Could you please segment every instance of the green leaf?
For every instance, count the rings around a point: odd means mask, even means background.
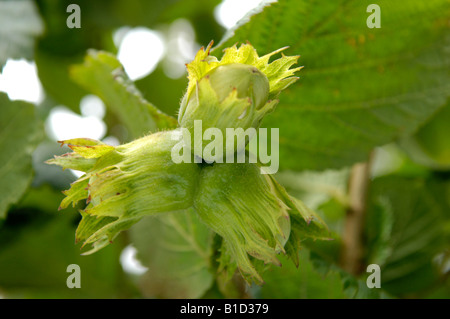
[[[448,246],[448,226],[450,222],[450,205],[445,199],[450,188],[443,182],[418,178],[410,178],[387,176],[375,180],[371,185],[370,204],[366,229],[368,249],[368,263],[378,263],[381,267],[381,284],[383,289],[395,295],[405,296],[409,295],[418,296],[422,295],[435,284],[439,282],[439,272],[433,259]]]
[[[175,0],[164,1],[130,0],[124,2],[120,0],[107,0],[100,4],[90,1],[78,2],[82,11],[80,29],[70,29],[66,27],[66,20],[69,14],[66,10],[69,3],[58,1],[38,1],[40,14],[46,25],[46,31],[39,40],[35,50],[35,57],[40,79],[47,95],[52,97],[56,102],[71,108],[74,112],[79,112],[79,100],[88,93],[69,78],[68,65],[81,62],[86,50],[92,48],[116,53],[118,49],[113,42],[113,33],[118,29],[124,26],[137,27],[146,27],[166,33],[170,23],[179,18],[190,20],[196,30],[197,43],[208,42],[213,39],[219,40],[224,30],[217,22],[212,13],[214,8],[221,0]],[[156,87],[139,88],[143,93],[150,92],[151,102],[160,107],[168,101],[163,99],[166,95],[174,104],[167,106],[175,111],[179,104],[179,100],[185,88],[184,86],[169,90],[157,83]],[[164,82],[176,82],[184,79],[171,80],[163,74],[157,80]],[[161,109],[171,115],[166,108]]]
[[[324,276],[332,278],[337,275],[339,276],[342,283],[343,291],[347,298],[356,299],[376,299],[393,298],[383,289],[383,285],[379,288],[368,288],[366,281],[368,273],[360,278],[358,278],[348,273],[327,258],[318,253],[310,251],[310,260],[314,267],[315,271]]]
[[[429,1],[413,0],[405,2],[381,0],[376,3],[381,7],[381,28],[369,29],[366,24],[368,2],[355,0],[351,1],[327,1],[281,0],[265,8],[261,13],[244,18],[223,40],[214,52],[239,42],[250,41],[260,55],[270,52],[275,48],[290,46],[286,54],[301,54],[299,64],[306,66],[299,74],[301,79],[280,95],[280,102],[276,110],[264,120],[264,126],[280,128],[280,167],[295,169],[321,169],[345,166],[366,159],[373,146],[381,145],[410,134],[445,103],[450,91],[449,55],[447,51],[450,44],[448,33],[449,6],[447,0],[435,0]]]
[[[34,42],[34,38],[40,35],[44,29],[43,24],[33,1],[24,0],[22,1],[0,1],[0,72],[8,58],[18,59],[21,58],[31,59],[33,56]]]
[[[71,70],[71,76],[73,80],[94,94],[98,95],[105,103],[109,109],[115,113],[121,121],[129,130],[131,139],[138,138],[150,131],[154,132],[158,129],[172,128],[177,126],[177,121],[173,118],[163,113],[150,103],[144,99],[124,71],[119,61],[111,54],[104,52],[91,50],[86,57],[84,64],[73,66]]]
[[[77,213],[74,209],[64,214],[55,214],[58,203],[63,196],[60,192],[49,187],[30,188],[24,198],[8,216],[1,228],[0,235],[0,288],[6,297],[25,298],[122,298],[128,296],[129,292],[123,281],[124,276],[119,261],[120,253],[123,246],[119,243],[103,250],[93,256],[81,256],[79,250],[74,248],[74,232],[78,218]],[[81,274],[81,289],[69,289],[66,284],[69,274],[66,267],[71,264],[76,264],[80,266]]]
[[[0,92],[0,218],[4,218],[10,205],[16,203],[23,194],[31,181],[32,175],[31,155],[34,149],[41,137],[42,131],[41,124],[36,114],[34,105],[21,101],[10,101],[6,94]]]
[[[414,136],[408,139],[404,140],[401,144],[411,156],[417,162],[432,168],[444,170],[450,168],[450,124],[450,102],[442,108],[424,125],[420,128]]]
[[[69,71],[70,66],[75,63],[82,63],[85,51],[75,56],[63,56],[50,53],[41,48],[41,41],[36,48],[34,57],[38,73],[39,79],[45,91],[47,97],[53,105],[50,106],[55,106],[54,104],[61,104],[68,107],[76,113],[80,113],[80,102],[83,97],[88,94],[88,91],[78,85],[70,78]],[[60,40],[58,45],[61,45]]]
[[[141,279],[141,289],[146,297],[173,298],[199,298],[210,288],[213,282],[213,274],[209,271],[210,263],[212,234],[209,230],[199,219],[193,211],[169,213],[153,217],[147,217],[130,229],[131,240],[138,251],[138,257],[144,266],[148,267],[148,271]]]
[[[348,297],[344,292],[344,287],[338,274],[332,272],[326,275],[319,274],[314,268],[309,258],[309,254],[306,250],[302,250],[300,254],[300,264],[298,268],[290,263],[283,263],[283,268],[277,268],[273,267],[269,270],[265,272],[264,277],[265,283],[257,293],[255,297],[266,298],[295,299],[313,299],[317,298],[321,299],[336,298],[342,299]]]
[[[183,17],[196,17],[200,15],[211,13],[215,6],[221,2],[218,0],[174,0],[149,2],[145,0],[131,0],[126,3],[119,0],[112,1],[107,1],[112,3],[110,10],[114,10],[110,15],[117,15],[122,24],[131,25],[139,25],[153,27],[158,24],[165,23],[169,23],[178,18]]]

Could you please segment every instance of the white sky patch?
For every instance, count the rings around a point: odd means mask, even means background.
[[[216,7],[214,11],[214,15],[219,24],[220,24],[226,28],[229,29],[235,25],[247,12],[254,8],[264,0],[225,0]]]
[[[22,100],[37,104],[40,104],[44,98],[44,91],[37,74],[37,69],[35,63],[27,61],[23,59],[19,60],[14,60],[8,59],[3,69],[2,73],[0,73],[0,91],[6,92],[11,100]]]
[[[396,145],[392,144],[388,144],[381,147],[375,148],[373,161],[371,169],[371,176],[376,177],[387,175],[394,172],[400,168],[404,161],[402,153]]]
[[[51,110],[46,123],[46,129],[49,136],[56,140],[63,140],[75,138],[89,138],[99,140],[103,138],[106,132],[106,125],[102,120],[94,116],[90,116],[84,117],[77,114],[65,107],[61,106],[57,106]]]
[[[77,179],[84,175],[86,173],[81,171],[70,169],[69,170]]]
[[[151,73],[164,55],[165,51],[165,47],[163,38],[159,32],[143,27],[139,27],[131,29],[128,26],[117,30],[113,37],[115,42],[119,49],[117,56],[131,80],[136,80],[144,77]]]
[[[81,137],[99,140],[106,134],[107,129],[106,125],[102,120],[105,113],[105,107],[102,101],[97,96],[91,95],[87,95],[80,101],[80,108],[83,115],[81,116],[67,108],[62,106],[57,106],[51,110],[46,122],[46,127],[47,135],[57,141]],[[71,173],[78,178],[82,176],[84,172],[70,169]]]
[[[119,48],[126,34],[133,28],[130,27],[124,26],[119,28],[114,31],[112,37],[113,37],[113,41],[116,47]]]
[[[433,258],[433,261],[437,264],[440,269],[441,273],[444,275],[450,272],[450,257],[448,254],[444,253],[441,253],[439,254]]]
[[[104,143],[112,146],[116,146],[120,145],[120,141],[114,136],[109,136],[105,137],[102,141]]]
[[[129,246],[125,247],[121,253],[120,260],[123,269],[126,273],[134,275],[141,275],[145,273],[148,269],[147,267],[143,266],[140,262],[136,257],[137,251],[132,245],[127,245]]]
[[[195,42],[195,30],[189,21],[185,19],[176,19],[170,26],[168,31],[167,50],[167,56],[163,65],[165,74],[171,78],[180,78],[186,74],[186,68],[185,64],[193,60],[197,51],[201,46]]]
[[[98,96],[89,94],[83,97],[80,102],[80,110],[82,115],[86,117],[93,116],[98,118],[102,120],[105,115],[106,111],[106,108],[103,102]]]

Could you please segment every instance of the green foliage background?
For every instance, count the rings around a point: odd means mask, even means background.
[[[327,1],[283,0],[271,4],[264,2],[227,32],[215,21],[213,12],[220,0],[123,1],[74,1],[0,1],[0,69],[9,58],[34,59],[47,97],[38,107],[22,101],[12,101],[0,91],[0,295],[6,297],[43,298],[134,298],[149,297],[172,298],[213,298],[236,297],[277,298],[450,298],[450,293],[450,66],[450,3],[445,0],[375,1],[381,8],[381,29],[369,29],[366,25],[368,1],[352,0]],[[299,269],[286,262],[282,268],[271,267],[264,274],[265,285],[244,291],[237,277],[230,281],[216,276],[215,239],[193,213],[177,214],[145,219],[119,237],[114,244],[91,256],[80,256],[79,246],[74,246],[74,232],[80,217],[76,208],[57,212],[64,191],[75,178],[69,173],[44,165],[43,161],[63,151],[45,133],[43,124],[53,107],[63,104],[79,114],[80,99],[87,94],[98,95],[106,104],[108,133],[125,142],[156,130],[175,126],[172,118],[163,116],[158,109],[174,117],[187,84],[187,78],[173,79],[166,76],[161,62],[153,73],[133,83],[122,70],[112,37],[114,30],[122,26],[141,26],[162,30],[179,18],[187,19],[194,27],[197,42],[206,46],[212,39],[217,44],[212,53],[220,58],[222,48],[249,41],[262,55],[287,45],[286,55],[301,55],[299,63],[305,67],[299,74],[300,80],[281,94],[278,108],[264,120],[263,126],[280,128],[280,171],[276,177],[289,192],[317,211],[330,227],[335,240],[321,243],[305,241],[301,251]],[[381,265],[382,289],[368,289],[365,283],[367,273],[352,275],[342,269],[340,258],[348,198],[348,182],[351,166],[372,157],[364,236],[364,265],[375,263]],[[125,273],[120,264],[120,252],[130,243],[137,247],[139,260],[150,269],[142,277]],[[69,3],[78,3],[82,11],[82,29],[67,29],[66,9]],[[68,289],[66,267],[74,263],[80,265],[82,272],[82,289]],[[127,132],[114,130],[118,123],[124,126]],[[88,49],[109,51],[104,53]]]

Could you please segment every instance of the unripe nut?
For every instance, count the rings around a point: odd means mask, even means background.
[[[237,89],[237,94],[238,98],[252,97],[253,101],[257,110],[263,107],[268,99],[270,88],[268,79],[264,74],[255,67],[247,64],[234,63],[220,66],[210,71],[206,76],[209,76],[210,82],[220,101],[222,101],[230,94],[233,89]]]

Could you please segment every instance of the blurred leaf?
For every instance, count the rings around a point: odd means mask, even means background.
[[[408,178],[389,176],[376,179],[371,185],[370,204],[366,231],[369,251],[368,263],[380,264],[382,277],[381,284],[383,289],[393,294],[402,296],[422,293],[439,281],[439,273],[432,259],[448,245],[449,230],[444,227],[450,223],[450,206],[445,200],[448,189],[443,182],[429,181],[418,178]]]
[[[381,289],[377,288],[369,288],[366,283],[367,278],[371,273],[363,273],[361,276],[357,277],[347,272],[340,267],[341,249],[343,244],[339,234],[337,233],[332,233],[331,236],[334,240],[326,241],[320,241],[306,240],[302,242],[302,246],[307,248],[310,252],[309,258],[314,270],[324,278],[334,278],[334,276],[339,276],[342,286],[343,292],[347,298],[358,299],[371,299],[392,298],[384,288],[382,283]]]
[[[387,143],[399,137],[413,133],[415,129],[444,104],[450,92],[450,80],[448,47],[450,42],[448,22],[450,11],[447,0],[394,2],[385,0],[376,2],[381,8],[381,29],[369,29],[366,24],[368,1],[317,1],[280,0],[258,14],[244,18],[237,26],[226,35],[214,52],[237,43],[250,41],[261,55],[285,46],[291,46],[287,54],[301,54],[300,63],[306,67],[298,74],[302,79],[280,95],[280,103],[276,110],[264,120],[264,126],[281,128],[280,149],[281,167],[295,169],[320,169],[340,167],[364,160],[373,147]]]
[[[43,36],[39,39],[37,49],[44,53],[52,56],[65,58],[78,57],[84,54],[86,50],[92,48],[97,49],[112,50],[115,48],[112,40],[112,29],[121,26],[116,19],[114,14],[110,11],[110,7],[114,0],[105,1],[73,0],[54,1],[42,0],[36,0],[42,18],[45,22],[46,27],[46,31]],[[67,11],[67,7],[71,4],[79,4],[81,12],[81,28],[76,28],[72,29],[67,26],[67,19],[71,13]]]
[[[108,50],[113,50],[110,42],[112,33],[117,29],[124,26],[135,27],[145,27],[156,29],[162,25],[170,23],[177,19],[182,18],[192,21],[198,34],[208,42],[223,31],[213,17],[213,10],[222,0],[167,0],[163,1],[129,0],[125,2],[121,0],[99,0],[95,1],[85,0],[70,0],[58,1],[36,0],[43,18],[48,26],[48,30],[41,42],[47,52],[55,55],[64,56],[81,53],[89,48]],[[81,29],[70,29],[66,27],[66,20],[69,14],[65,10],[69,4],[78,4],[82,12]],[[200,28],[206,21],[208,28]]]
[[[32,175],[31,155],[42,135],[42,128],[39,119],[37,118],[34,105],[21,101],[10,101],[6,94],[0,92],[0,198],[0,218],[4,218],[10,205],[18,201],[25,191],[31,181]]]
[[[138,138],[150,131],[154,132],[158,129],[172,128],[177,126],[177,122],[175,118],[171,117],[160,111],[153,105],[144,99],[124,71],[122,66],[115,56],[108,53],[91,50],[86,57],[84,64],[73,66],[71,70],[71,75],[74,80],[82,86],[94,94],[98,95],[112,111],[116,114],[131,133],[131,138]]]
[[[156,3],[152,3],[152,8],[148,11],[155,15],[155,21],[150,21],[154,24],[168,23],[180,18],[189,20],[192,24],[196,33],[197,42],[206,44],[213,40],[219,41],[223,34],[224,29],[218,23],[214,16],[214,10],[221,2],[221,0],[174,0],[170,1],[161,1],[157,4],[160,4],[162,10],[160,14],[154,10]],[[144,18],[149,24],[148,14]],[[140,0],[143,2],[147,3],[147,0]]]
[[[37,0],[38,7],[46,26],[46,32],[39,38],[35,50],[35,60],[40,80],[48,96],[57,104],[62,104],[70,108],[75,112],[80,113],[79,105],[80,100],[84,95],[88,94],[86,90],[75,84],[69,75],[69,66],[76,63],[81,63],[86,52],[90,48],[106,50],[114,52],[116,50],[112,37],[112,27],[120,27],[111,16],[107,16],[110,1],[59,1]],[[70,13],[66,12],[69,4],[79,4],[81,11],[81,29],[71,29],[67,27],[66,21]]]
[[[265,283],[258,292],[257,297],[265,298],[296,299],[320,299],[337,298],[341,299],[347,297],[344,293],[343,285],[338,274],[333,273],[323,276],[315,271],[312,264],[309,259],[308,252],[303,249],[300,254],[300,264],[297,269],[292,263],[284,262],[282,258],[283,268],[273,267],[269,270],[265,272],[264,277]]]
[[[60,103],[70,108],[76,113],[80,113],[79,103],[82,97],[88,94],[88,91],[77,85],[69,76],[69,66],[74,63],[78,63],[82,61],[82,55],[65,57],[50,54],[38,48],[35,53],[35,60],[38,71],[39,78],[47,95],[50,95],[55,102]]]
[[[311,252],[310,259],[316,271],[323,276],[332,276],[339,275],[343,287],[343,291],[347,298],[358,299],[377,299],[390,298],[392,297],[383,290],[383,283],[381,288],[368,288],[366,281],[367,274],[361,278],[358,278],[348,273],[327,258],[322,255],[315,252]]]
[[[161,67],[158,67],[149,75],[135,82],[136,86],[142,93],[145,98],[152,101],[162,111],[172,116],[177,116],[177,113],[180,106],[180,102],[186,89],[188,83],[186,75],[178,79],[172,79],[167,77]]]
[[[47,184],[44,184],[39,187],[30,187],[18,204],[17,208],[30,208],[38,210],[44,212],[56,212],[59,206],[61,201],[64,197],[61,193],[55,190],[54,188]]]
[[[116,298],[126,296],[127,292],[121,279],[122,271],[119,262],[119,257],[122,245],[118,244],[112,246],[93,256],[81,256],[79,251],[74,246],[74,234],[78,218],[75,208],[62,214],[55,214],[59,202],[64,195],[46,186],[37,189],[31,188],[25,197],[8,216],[0,231],[0,288],[7,297],[49,298]],[[81,272],[81,289],[69,289],[66,284],[67,277],[71,274],[66,271],[69,264],[76,264],[80,266]]]
[[[370,263],[375,263],[380,265],[385,263],[387,259],[392,252],[391,242],[392,230],[394,222],[394,218],[391,203],[385,198],[380,198],[372,208],[373,213],[370,213],[367,219],[367,228],[366,235],[369,243],[370,257],[369,259]]]
[[[302,200],[306,205],[312,209],[317,209],[320,205],[333,198],[335,199],[343,205],[347,205],[347,188],[349,171],[348,167],[340,170],[327,170],[322,172],[310,171],[299,172],[289,171],[284,171],[277,173],[276,178],[279,183],[283,185],[290,194]]]
[[[79,100],[88,93],[84,88],[80,88],[69,76],[68,69],[69,65],[81,62],[86,50],[91,49],[103,50],[116,53],[117,49],[113,41],[113,34],[117,29],[127,26],[132,27],[143,26],[155,29],[164,28],[166,23],[170,23],[179,18],[189,19],[196,29],[198,35],[202,41],[209,42],[212,38],[219,39],[223,31],[213,17],[213,9],[221,1],[217,0],[175,0],[163,1],[131,0],[124,2],[120,0],[103,0],[91,1],[87,0],[57,1],[37,0],[38,7],[46,26],[46,32],[38,41],[35,55],[40,79],[47,94],[57,103],[64,104],[76,112],[79,112]],[[81,9],[82,22],[80,29],[69,29],[66,25],[66,20],[69,14],[65,11],[69,4],[78,4]],[[169,91],[166,86],[157,94],[151,94],[158,100],[152,101],[157,105],[168,96],[170,104],[174,97],[176,102],[168,107],[176,111],[180,98],[172,92],[177,91],[181,97],[184,89],[183,85],[181,88],[173,88]],[[165,75],[161,74],[160,80],[170,80]]]
[[[418,142],[427,153],[438,163],[443,166],[450,168],[450,102],[437,113],[433,117],[430,121],[420,128],[415,137]]]
[[[419,177],[426,177],[430,175],[430,170],[426,167],[411,160],[411,159],[405,151],[401,149],[398,143],[390,143],[376,148],[373,153],[374,154],[371,167],[371,175],[373,179],[379,177],[395,173],[396,176]]]
[[[214,12],[212,9],[209,11],[198,12],[190,18],[190,22],[194,25],[193,26],[196,32],[196,42],[204,44],[208,43],[212,40],[218,43],[223,36],[225,29],[217,23],[217,21],[213,13]]]
[[[365,230],[365,244],[367,248],[366,264],[378,264],[381,268],[381,289],[369,289],[366,284],[366,279],[369,273],[364,273],[357,278],[347,273],[339,267],[341,245],[338,234],[333,234],[334,241],[303,241],[302,245],[311,251],[311,258],[317,271],[325,275],[331,272],[339,273],[343,282],[347,296],[353,298],[382,298],[391,296],[402,297],[426,297],[434,293],[435,289],[440,289],[440,294],[448,295],[442,283],[445,278],[444,270],[439,271],[435,258],[449,248],[450,228],[450,184],[444,175],[444,181],[429,178],[431,176],[415,177],[386,176],[375,179],[371,186],[371,190]]]
[[[184,18],[189,20],[193,23],[197,33],[208,42],[223,31],[213,17],[213,10],[222,0],[171,0],[159,1],[137,0],[130,0],[125,2],[120,0],[114,1],[108,1],[111,8],[110,16],[117,17],[121,25],[138,26],[146,26],[152,28],[161,24],[170,23],[179,18]],[[201,22],[208,22],[206,29],[200,27],[205,25]]]
[[[367,275],[365,277],[357,279],[352,275],[347,273],[343,270],[339,268],[335,268],[337,273],[341,276],[341,279],[344,287],[344,291],[346,295],[350,298],[357,299],[382,299],[393,298],[388,294],[382,289],[376,288],[369,288],[366,283]]]
[[[130,229],[131,240],[138,251],[138,257],[144,266],[148,267],[148,271],[141,277],[141,288],[146,297],[173,298],[200,298],[213,284],[213,275],[209,269],[209,263],[211,252],[211,232],[198,218],[193,211],[169,213],[155,217],[145,218]]]
[[[0,72],[8,58],[17,59],[22,58],[31,59],[33,56],[34,38],[41,34],[44,28],[40,17],[37,12],[36,8],[33,1],[23,0],[21,1],[0,1]]]
[[[419,129],[415,135],[408,139],[404,140],[401,144],[406,151],[411,155],[412,159],[419,163],[435,169],[450,169],[450,103],[449,102],[441,109],[423,126]]]

